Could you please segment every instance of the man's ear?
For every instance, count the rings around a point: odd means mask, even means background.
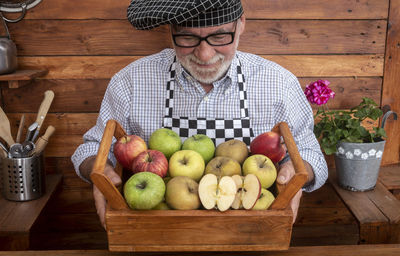
[[[243,14],[240,18],[240,22],[239,35],[240,35],[244,32],[245,28],[246,18],[245,19],[245,14]]]

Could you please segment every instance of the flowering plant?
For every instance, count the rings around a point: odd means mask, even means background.
[[[330,98],[334,98],[335,94],[329,87],[330,82],[326,80],[318,80],[307,85],[304,93],[311,104],[323,105],[323,107],[318,109],[314,117],[316,121],[314,128],[314,132],[325,154],[330,155],[336,152],[336,145],[341,141],[357,143],[364,143],[381,141],[386,135],[385,130],[380,127],[374,127],[370,130],[367,130],[362,124],[363,121],[367,119],[377,120],[384,113],[371,98],[364,97],[359,105],[349,110],[327,110],[326,104]]]

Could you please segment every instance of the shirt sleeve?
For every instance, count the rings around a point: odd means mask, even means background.
[[[303,92],[297,78],[293,74],[286,79],[284,95],[281,106],[280,105],[281,110],[277,122],[284,121],[288,123],[301,157],[311,165],[315,177],[312,183],[303,188],[303,191],[310,192],[320,188],[326,181],[328,177],[328,170],[326,161],[319,144],[313,132],[314,126],[314,121],[312,109]]]
[[[116,74],[111,80],[107,88],[103,98],[96,125],[86,132],[83,136],[83,142],[75,151],[71,158],[77,175],[86,182],[90,182],[82,176],[78,168],[85,159],[91,156],[97,155],[99,147],[107,121],[113,119],[119,122],[128,134],[129,132],[128,120],[129,108],[129,92],[126,85],[127,83],[126,79],[119,79]],[[113,145],[117,140],[113,138],[111,149],[109,153],[108,158],[113,164],[115,167],[116,161],[113,152]]]

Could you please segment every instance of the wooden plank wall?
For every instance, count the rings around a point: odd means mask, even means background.
[[[92,200],[91,187],[79,179],[74,173],[70,157],[82,140],[82,134],[95,124],[102,97],[111,76],[127,64],[141,57],[157,52],[170,45],[167,27],[161,27],[151,31],[135,31],[126,19],[126,9],[130,0],[92,0],[78,1],[58,0],[45,0],[27,14],[21,22],[9,25],[12,38],[17,44],[20,68],[48,68],[48,74],[27,87],[16,89],[1,88],[1,105],[11,120],[13,131],[15,135],[21,114],[26,114],[26,125],[32,124],[45,91],[51,88],[55,93],[55,98],[43,127],[51,124],[57,128],[45,152],[47,173],[60,172],[64,175],[63,188],[56,200],[50,204],[36,229],[32,247],[38,249],[106,248],[106,236],[98,222]],[[381,103],[383,81],[386,34],[388,20],[389,0],[243,0],[247,21],[246,30],[238,49],[261,55],[282,65],[298,76],[303,87],[315,79],[329,79],[337,96],[329,105],[331,109],[349,108],[359,103],[363,96],[368,96]],[[354,220],[337,197],[332,197],[333,189],[327,185],[319,194],[312,193],[305,197],[293,235],[293,245],[312,244],[312,238],[319,238],[324,244],[356,243],[357,228]],[[345,235],[338,237],[340,230]]]

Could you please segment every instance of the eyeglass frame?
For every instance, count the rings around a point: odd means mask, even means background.
[[[232,32],[226,32],[216,33],[210,34],[204,37],[202,37],[192,34],[174,34],[171,32],[174,43],[177,47],[186,48],[192,48],[196,47],[200,45],[202,41],[206,41],[210,46],[225,46],[233,43],[234,41],[237,28],[237,21],[235,21],[235,25],[234,26],[235,30]],[[180,37],[178,36],[191,36],[200,40],[198,42],[196,45],[192,46],[182,46],[177,44],[176,41],[176,37]],[[207,40],[210,37],[215,36],[217,35],[230,35],[231,37],[231,41],[228,43],[216,45],[211,43]]]

